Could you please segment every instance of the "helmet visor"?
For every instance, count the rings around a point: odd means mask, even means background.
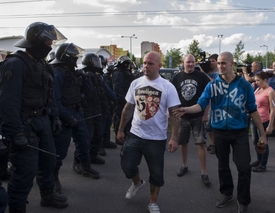
[[[93,65],[94,63],[94,67],[98,68],[102,68],[102,66],[101,59],[98,57],[93,57],[91,58]]]
[[[134,63],[136,62],[132,62],[130,65],[130,68],[133,70],[137,70],[138,68],[136,64]]]
[[[80,47],[72,43],[68,45],[64,52],[64,53],[69,55],[71,56],[78,57],[82,55],[84,51],[85,50]]]
[[[64,43],[67,39],[63,34],[52,25],[47,25],[49,26],[45,26],[37,35],[38,39],[44,42],[49,40],[56,44],[60,44]]]

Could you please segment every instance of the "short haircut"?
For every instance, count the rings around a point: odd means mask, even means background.
[[[209,59],[215,59],[217,62],[218,54],[213,54],[209,56]]]

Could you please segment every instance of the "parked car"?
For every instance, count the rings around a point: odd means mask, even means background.
[[[161,68],[159,71],[160,75],[164,78],[170,81],[173,76],[174,75],[179,72],[179,68]]]

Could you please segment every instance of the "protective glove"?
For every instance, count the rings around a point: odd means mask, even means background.
[[[72,128],[76,127],[78,125],[78,121],[76,119],[76,117],[75,119],[72,115],[71,117],[67,122],[68,126]]]
[[[27,138],[25,137],[23,133],[19,133],[15,135],[12,138],[12,145],[13,145],[15,149],[23,150],[28,148],[29,142]]]
[[[52,129],[54,135],[59,135],[62,130],[62,124],[59,118],[60,117],[55,116],[53,117],[51,117],[51,121]]]

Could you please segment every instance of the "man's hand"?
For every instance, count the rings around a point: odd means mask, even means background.
[[[119,142],[124,143],[125,141],[125,135],[123,131],[122,130],[118,130],[116,137],[116,138]]]
[[[180,108],[175,109],[172,111],[173,115],[177,117],[178,118],[179,118],[185,114],[186,112],[184,107],[180,107]]]
[[[168,143],[168,151],[172,153],[176,151],[178,147],[178,143],[177,140],[176,140],[172,138],[171,138]]]
[[[28,148],[29,141],[28,140],[24,135],[23,133],[19,133],[15,135],[12,138],[12,144],[15,149],[23,150]]]

